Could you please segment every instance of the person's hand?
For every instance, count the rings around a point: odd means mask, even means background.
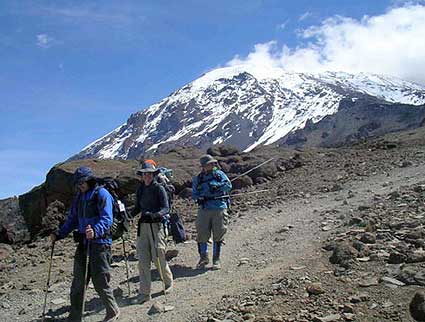
[[[156,212],[155,213],[151,213],[151,218],[154,220],[160,220],[161,218],[161,217],[160,213]]]
[[[203,205],[205,201],[205,197],[198,197],[196,200],[197,204],[199,205]]]
[[[51,232],[50,237],[51,244],[54,244],[55,243],[57,239],[57,235],[53,233],[52,234]]]
[[[94,239],[95,235],[94,231],[91,226],[92,225],[88,225],[86,228],[85,232],[86,234],[86,238],[87,240],[91,240]]]
[[[211,183],[207,184],[209,185],[209,188],[212,193],[214,193],[218,191],[219,191],[220,188],[219,185]]]

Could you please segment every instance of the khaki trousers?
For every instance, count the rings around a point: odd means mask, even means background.
[[[208,242],[210,238],[212,232],[213,241],[218,242],[222,241],[227,230],[228,220],[228,216],[227,209],[205,209],[199,208],[196,220],[197,238],[197,242],[201,243],[204,242]]]
[[[140,235],[137,240],[137,249],[140,284],[139,293],[145,295],[151,295],[151,263],[153,261],[159,273],[161,270],[165,285],[167,288],[173,284],[173,275],[165,259],[166,238],[162,224],[163,223],[140,223]],[[158,256],[159,258],[160,267],[158,267]],[[153,237],[152,234],[152,229],[153,231]]]

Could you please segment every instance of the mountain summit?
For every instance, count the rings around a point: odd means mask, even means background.
[[[370,74],[350,74],[342,72],[306,73],[289,72],[276,68],[266,70],[243,66],[236,66],[217,69],[203,75],[194,81],[184,86],[159,102],[130,116],[126,123],[87,146],[71,159],[97,158],[106,159],[135,159],[146,153],[162,152],[177,146],[194,146],[202,149],[214,144],[224,143],[233,145],[243,150],[249,151],[259,145],[266,145],[285,141],[286,137],[302,129],[308,124],[316,124],[326,117],[337,114],[344,102],[361,102],[385,104],[404,104],[402,110],[425,104],[425,86],[386,76]]]

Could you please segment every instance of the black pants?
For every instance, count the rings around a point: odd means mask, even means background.
[[[110,316],[118,311],[118,306],[113,295],[113,291],[109,284],[110,280],[110,273],[109,273],[112,256],[111,255],[111,245],[92,243],[90,245],[90,256],[87,284],[91,277],[95,289],[102,301],[106,309],[106,314]],[[69,319],[73,321],[82,321],[81,311],[83,302],[83,294],[85,285],[84,278],[86,266],[86,255],[87,245],[79,244],[76,250],[74,260],[73,278],[70,295],[71,303],[71,307]]]

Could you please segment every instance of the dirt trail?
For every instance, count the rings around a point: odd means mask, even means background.
[[[323,193],[285,202],[277,206],[264,205],[261,209],[245,212],[231,223],[223,252],[222,269],[218,271],[202,271],[194,269],[198,258],[196,248],[196,243],[192,242],[176,246],[180,251],[179,256],[170,262],[175,278],[174,292],[167,296],[167,304],[175,307],[174,311],[153,315],[146,314],[155,300],[164,303],[164,296],[158,294],[163,286],[157,278],[153,285],[154,300],[143,305],[128,305],[126,293],[124,261],[118,262],[112,272],[114,287],[119,287],[124,290],[124,295],[117,296],[122,312],[121,321],[192,321],[203,311],[214,308],[215,304],[224,296],[239,294],[253,287],[269,283],[274,278],[278,277],[280,272],[289,270],[295,266],[303,266],[320,253],[321,241],[328,237],[328,232],[322,231],[320,213],[327,210],[338,209],[353,209],[368,202],[375,194],[385,194],[401,186],[421,181],[425,176],[425,165],[396,169],[386,175],[376,175],[347,183],[342,190],[335,192]],[[20,290],[12,290],[3,297],[2,321],[33,321],[40,315],[43,301],[43,293],[40,289],[24,292]],[[49,298],[49,304],[56,321],[62,321],[66,317],[69,287],[69,280],[53,285]],[[90,288],[88,296],[89,301],[88,305],[89,313],[85,321],[101,321],[105,313],[94,291]],[[137,261],[131,261],[131,284],[133,296],[137,287]],[[71,260],[59,256],[54,260],[65,263],[58,265],[71,266]],[[52,299],[63,299],[65,303],[51,304]],[[346,199],[348,190],[352,191],[352,198]],[[45,276],[41,275],[34,278],[44,280]]]

